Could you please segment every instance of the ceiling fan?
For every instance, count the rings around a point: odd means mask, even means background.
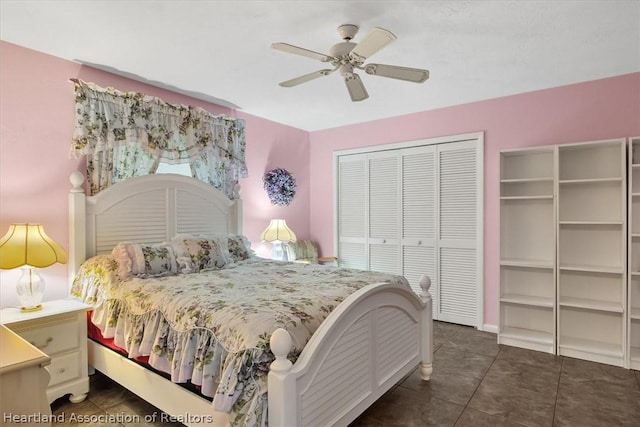
[[[371,30],[361,42],[355,43],[351,41],[358,32],[359,27],[351,24],[340,25],[337,30],[344,41],[336,44],[329,51],[329,55],[306,49],[285,43],[274,43],[270,46],[274,49],[315,59],[331,64],[333,68],[323,69],[279,83],[283,87],[292,87],[332,73],[338,70],[343,77],[352,101],[362,101],[369,96],[359,76],[355,72],[356,68],[368,74],[419,83],[426,81],[430,75],[428,70],[398,66],[372,63],[364,64],[367,59],[397,38],[391,31],[376,27]]]

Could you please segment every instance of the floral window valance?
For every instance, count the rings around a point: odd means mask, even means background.
[[[230,197],[234,197],[234,188],[240,178],[247,176],[245,157],[244,121],[223,116],[215,116],[201,108],[182,105],[169,104],[156,97],[147,96],[137,92],[122,92],[112,88],[102,88],[94,84],[72,79],[75,86],[75,111],[74,130],[71,151],[74,157],[87,156],[87,172],[91,195],[122,179],[147,173],[153,173],[161,161],[172,164],[190,163],[194,177],[204,180],[223,191]]]

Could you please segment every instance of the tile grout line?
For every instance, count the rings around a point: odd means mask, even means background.
[[[473,392],[464,406],[460,414],[456,419],[453,425],[454,427],[460,419],[467,408],[468,408],[471,401],[477,392],[485,378],[488,373],[502,351],[503,347],[499,345],[499,350],[498,352],[485,372]],[[486,413],[480,410],[477,411],[481,412]],[[490,415],[492,414],[487,414]]]
[[[564,367],[565,360],[564,356],[558,356],[561,357],[561,365],[559,374],[558,378],[558,382],[556,390],[556,396],[553,409],[552,424],[554,427],[556,423],[555,418],[558,402],[560,386],[560,384]]]
[[[452,427],[453,426],[455,426],[458,422],[465,410],[468,404],[482,381],[482,379],[481,379],[476,388],[467,402],[462,408],[461,412],[460,413],[453,423]],[[447,342],[450,342],[451,338],[458,334],[463,330],[459,329],[447,338]]]

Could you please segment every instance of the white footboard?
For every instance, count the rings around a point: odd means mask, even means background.
[[[423,380],[429,380],[432,369],[432,315],[431,298],[428,291],[430,284],[428,277],[424,276],[421,282],[423,294],[420,298],[407,288],[386,284],[370,285],[353,294],[337,307],[314,334],[294,366],[285,358],[291,347],[291,338],[285,330],[280,329],[272,335],[270,346],[276,358],[270,368],[268,384],[269,425],[273,427],[298,426],[346,426],[401,379],[419,365]]]

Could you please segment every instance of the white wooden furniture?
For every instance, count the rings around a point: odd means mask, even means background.
[[[460,135],[338,151],[334,153],[336,246],[335,250],[341,266],[399,274],[406,277],[418,293],[421,274],[428,274],[433,280],[434,319],[483,328],[482,218],[483,190],[483,133]]]
[[[634,137],[629,140],[629,158],[628,174],[629,178],[628,219],[629,223],[628,244],[628,266],[629,270],[628,279],[628,326],[627,324],[629,365],[630,369],[640,370],[640,137]]]
[[[624,138],[508,151],[501,154],[501,258],[500,322],[499,342],[618,366],[626,366],[626,315],[627,311],[626,250],[626,147]]]
[[[5,308],[0,311],[0,319],[2,324],[9,328],[46,354],[52,359],[48,369],[51,377],[46,392],[49,403],[62,396],[70,394],[69,400],[74,403],[82,402],[86,397],[89,391],[86,314],[88,306],[72,299],[48,301],[42,303],[42,310],[23,314],[18,308]]]
[[[557,235],[558,273],[557,297],[558,311],[558,354],[624,367],[626,348],[626,180],[626,143],[624,138],[586,143],[562,145],[558,147],[558,228]]]
[[[45,368],[50,362],[51,358],[27,342],[15,333],[3,325],[0,326],[0,424],[4,426],[47,426],[51,424],[51,410],[47,399],[46,390],[49,379],[49,374]]]
[[[556,286],[555,237],[556,217],[554,175],[555,146],[529,149],[502,151],[500,159],[500,319],[498,343],[552,353],[556,352],[556,329],[555,292]]]
[[[421,299],[409,289],[386,285],[370,285],[351,295],[332,312],[314,334],[293,367],[284,357],[291,346],[288,333],[280,328],[271,338],[271,347],[277,359],[272,365],[268,383],[269,425],[275,427],[306,425],[347,425],[397,382],[419,365],[422,378],[428,381],[432,368],[432,325],[429,280],[425,277],[422,281],[423,290]],[[241,233],[241,200],[231,201],[213,187],[191,178],[170,174],[142,176],[121,182],[92,197],[86,197],[81,188],[82,176],[76,172],[71,179],[74,186],[70,194],[70,262],[73,273],[87,257],[110,251],[121,240],[143,243],[167,241],[177,233]],[[228,424],[226,414],[215,413],[208,401],[157,375],[124,357],[90,340],[89,360],[91,365],[168,414],[183,417],[185,413],[207,415],[199,418],[180,419],[186,425]]]

